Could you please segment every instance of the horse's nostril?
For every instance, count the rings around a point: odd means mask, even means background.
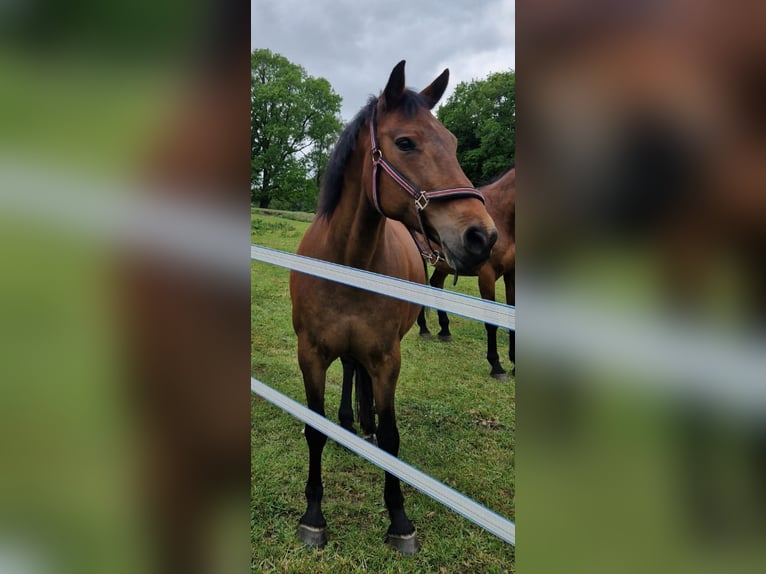
[[[483,256],[487,257],[497,238],[497,232],[494,228],[488,232],[484,227],[474,226],[470,226],[466,231],[464,235],[464,245],[467,251],[474,255]]]
[[[496,242],[498,238],[498,233],[497,229],[493,227],[489,234],[488,247],[491,249],[494,245]]]

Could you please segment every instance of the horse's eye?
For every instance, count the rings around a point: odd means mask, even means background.
[[[415,144],[413,140],[407,137],[403,137],[396,139],[395,143],[398,148],[402,151],[411,151],[416,148]]]

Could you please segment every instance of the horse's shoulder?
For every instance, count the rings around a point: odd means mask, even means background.
[[[317,217],[309,226],[300,241],[296,253],[302,255],[318,258],[321,258],[321,249],[324,244],[323,238],[328,234],[326,228],[327,224],[325,218]]]
[[[385,258],[390,268],[385,272],[390,275],[394,275],[414,281],[420,281],[420,274],[423,266],[420,253],[410,232],[403,223],[393,220],[386,220],[386,247],[389,252]]]
[[[406,226],[402,222],[391,220],[387,220],[387,231],[389,235],[389,238],[395,241],[397,251],[405,253],[414,259],[419,259],[420,255],[412,235]]]

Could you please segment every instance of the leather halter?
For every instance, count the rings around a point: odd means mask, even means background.
[[[483,194],[474,187],[461,186],[427,191],[421,190],[402,174],[389,162],[384,158],[377,135],[376,107],[372,112],[370,123],[371,156],[373,165],[372,178],[372,198],[374,207],[382,216],[387,217],[380,205],[378,182],[378,168],[380,167],[406,192],[413,198],[421,232],[428,245],[429,253],[424,249],[414,237],[416,245],[424,258],[433,264],[445,258],[433,248],[426,232],[422,216],[422,212],[427,206],[431,200],[449,199],[471,197],[478,199],[484,204]]]

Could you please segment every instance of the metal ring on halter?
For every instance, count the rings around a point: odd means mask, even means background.
[[[372,150],[372,162],[375,163],[379,163],[382,159],[382,150],[379,148]]]
[[[429,252],[431,253],[420,253],[426,259],[428,263],[435,266],[440,260],[444,260],[442,256],[438,253],[434,251]]]
[[[423,211],[427,206],[429,202],[429,198],[427,196],[425,191],[421,191],[419,196],[415,200],[415,205],[419,211]]]

